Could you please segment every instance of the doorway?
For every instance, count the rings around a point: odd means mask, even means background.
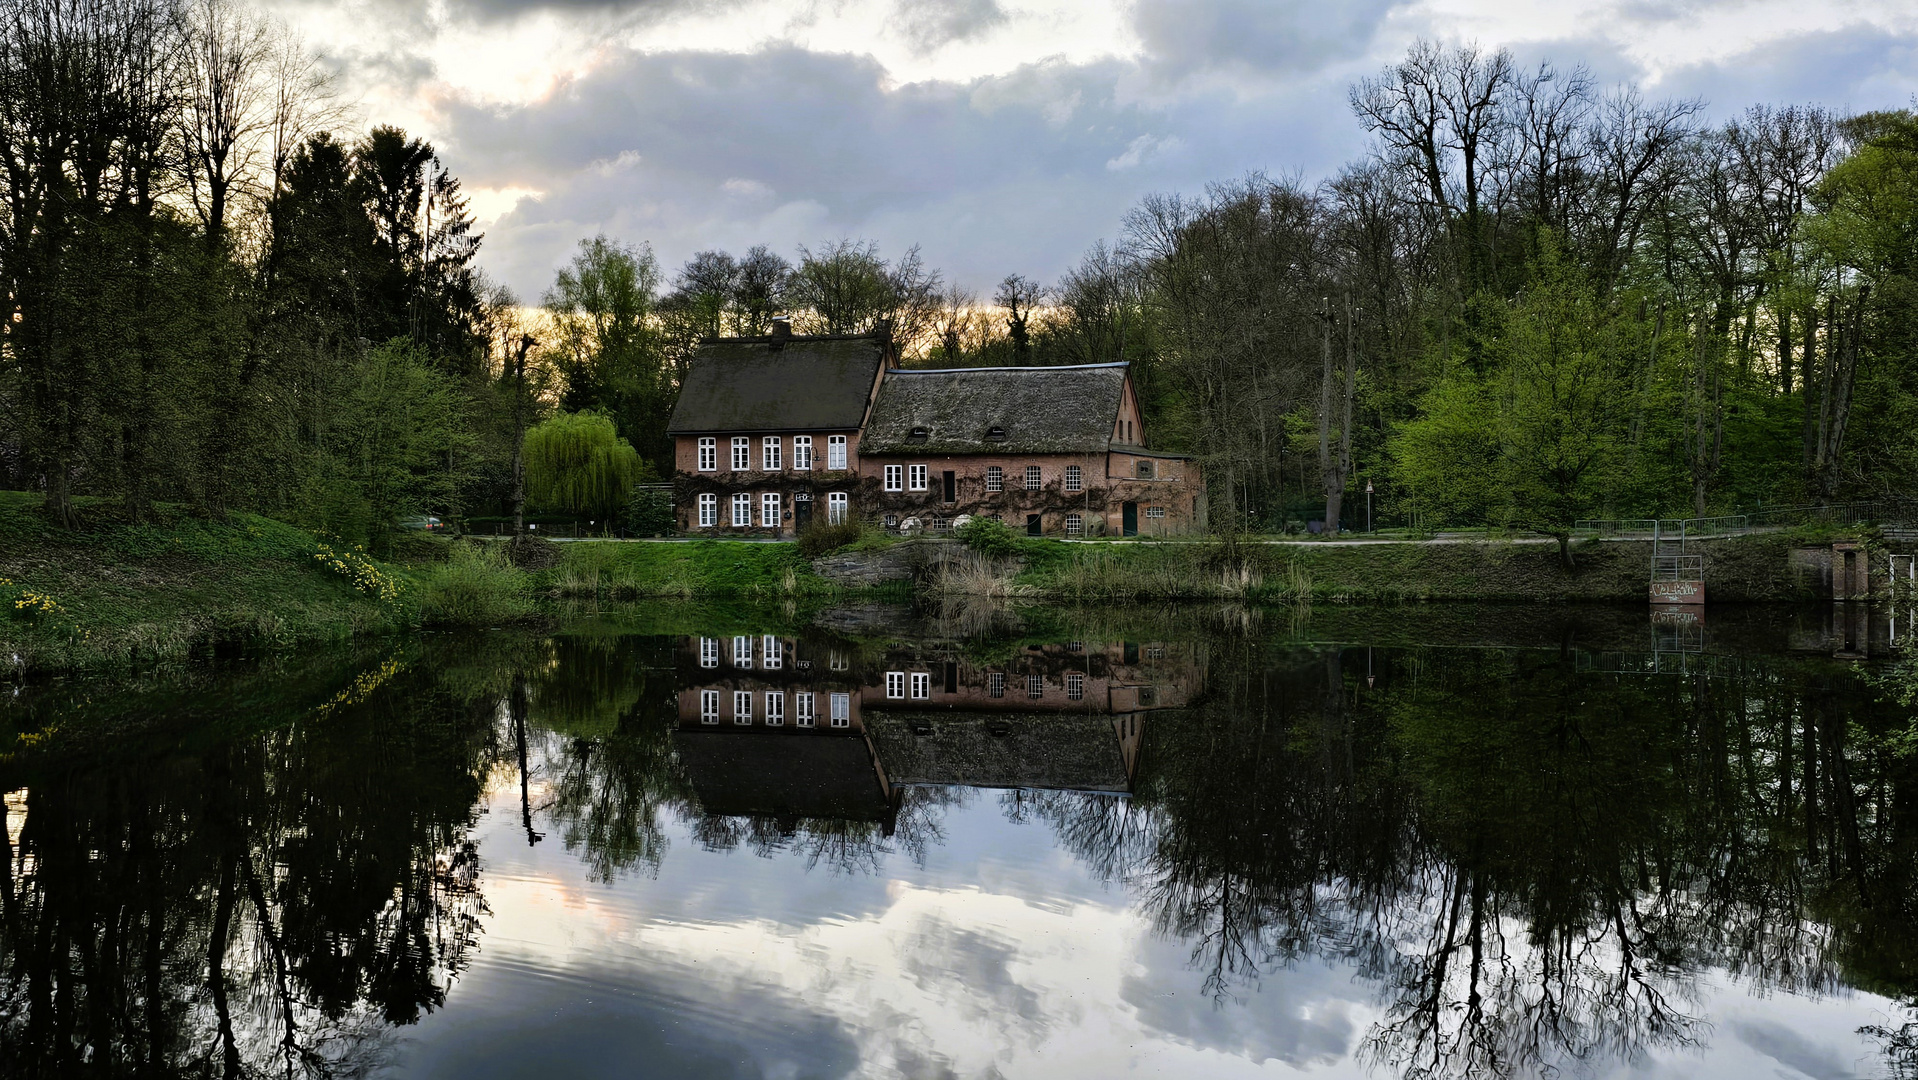
[[[802,531],[808,526],[812,513],[812,503],[809,499],[805,501],[795,501],[793,508],[793,528],[795,533]]]
[[[1122,535],[1128,537],[1138,535],[1138,503],[1129,501],[1122,504]]]
[[[1037,537],[1042,535],[1041,515],[1037,514],[1028,514],[1026,518],[1026,532],[1028,536]]]
[[[956,475],[954,471],[948,470],[943,472],[943,501],[948,504],[955,503],[957,499],[956,492]]]

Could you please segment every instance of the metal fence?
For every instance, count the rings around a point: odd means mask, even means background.
[[[1856,524],[1879,521],[1889,509],[1873,502],[1764,508],[1742,514],[1682,519],[1580,519],[1574,523],[1574,532],[1585,536],[1606,537],[1642,537],[1668,540],[1694,539],[1813,524]]]

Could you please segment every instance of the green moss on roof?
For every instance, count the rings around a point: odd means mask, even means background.
[[[1107,450],[1120,407],[1127,369],[1124,364],[1065,367],[956,369],[935,371],[894,370],[887,373],[860,444],[861,454],[1022,453],[1095,453]],[[991,437],[995,427],[1003,431],[1003,438]]]
[[[723,339],[704,344],[693,358],[668,427],[669,434],[857,429],[864,422],[870,389],[887,353],[885,341],[877,335],[854,337],[793,337],[782,342],[769,338]]]

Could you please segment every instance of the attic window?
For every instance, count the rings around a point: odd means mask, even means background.
[[[1007,432],[1003,426],[995,425],[989,427],[986,433],[986,439],[994,441],[1004,441],[1007,437]]]
[[[912,428],[908,436],[906,441],[910,443],[922,443],[927,441],[930,433],[928,428],[922,426]]]

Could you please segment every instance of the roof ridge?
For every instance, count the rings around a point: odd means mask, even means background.
[[[998,371],[1037,372],[1103,369],[1129,367],[1129,361],[1118,361],[1089,364],[997,366],[929,369],[895,367],[888,369],[888,375],[905,374],[941,374]]]

